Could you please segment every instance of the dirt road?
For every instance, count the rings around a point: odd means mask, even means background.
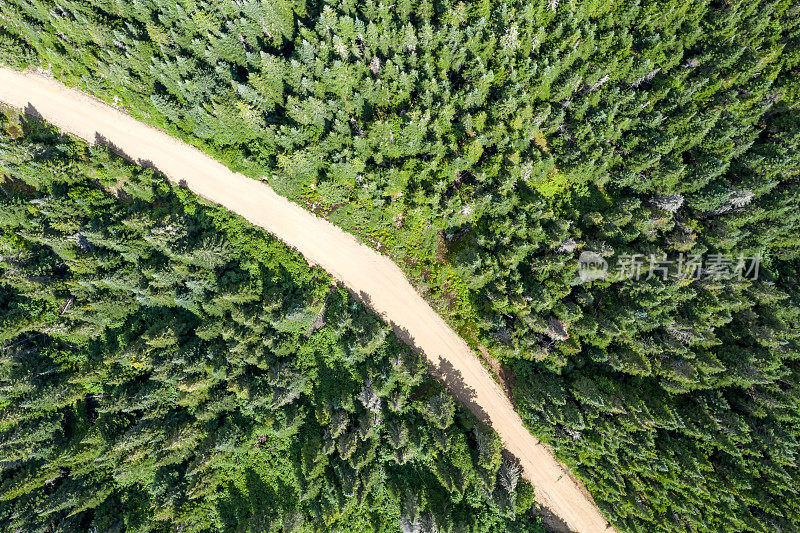
[[[162,132],[147,126],[109,106],[42,76],[0,68],[0,101],[38,115],[67,132],[91,142],[104,138],[132,161],[150,163],[175,182],[182,182],[195,193],[236,213],[268,231],[298,251],[310,262],[320,266],[366,300],[410,344],[424,353],[433,365],[438,377],[480,418],[489,421],[500,436],[506,449],[520,459],[525,476],[534,486],[537,500],[574,531],[593,533],[612,530],[584,489],[570,475],[564,475],[566,467],[558,462],[549,450],[528,432],[502,390],[469,347],[432,309],[419,295],[392,261],[358,242],[355,238],[278,195],[268,186],[232,171],[198,150]]]

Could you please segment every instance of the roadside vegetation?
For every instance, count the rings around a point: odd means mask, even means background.
[[[800,245],[800,5],[793,1],[587,1],[364,2],[106,1],[6,1],[0,21],[2,61],[20,68],[30,65],[128,110],[135,116],[183,138],[253,178],[265,178],[278,191],[393,257],[441,314],[476,350],[485,349],[509,371],[515,405],[528,424],[587,485],[598,504],[617,528],[634,531],[793,531],[800,522],[797,461],[800,418],[798,250]],[[580,256],[604,260],[612,277],[581,278]],[[689,259],[702,261],[698,268],[685,270]]]
[[[4,530],[45,531],[115,530],[138,531],[314,531],[322,529],[357,531],[542,531],[533,510],[533,489],[521,479],[518,463],[502,453],[498,435],[476,420],[430,377],[425,360],[397,340],[386,325],[322,273],[275,239],[218,207],[210,206],[150,170],[127,163],[104,148],[94,148],[65,137],[37,119],[0,115],[0,493],[0,523]]]

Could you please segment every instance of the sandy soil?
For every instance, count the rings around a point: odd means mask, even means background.
[[[358,295],[395,328],[396,333],[430,360],[438,377],[480,418],[489,422],[500,435],[506,449],[520,459],[524,477],[534,485],[537,500],[572,530],[582,532],[613,531],[583,488],[554,457],[550,450],[528,432],[503,391],[466,343],[440,318],[415,290],[392,261],[360,243],[352,236],[290,202],[259,181],[237,174],[198,150],[162,132],[138,122],[124,113],[43,76],[0,68],[0,101],[45,119],[63,130],[91,142],[106,142],[132,161],[152,165],[174,181],[182,183],[197,194],[220,205],[265,229],[306,257],[309,262],[320,266]]]

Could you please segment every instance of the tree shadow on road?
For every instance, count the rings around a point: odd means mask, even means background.
[[[44,117],[32,104],[28,103],[22,110],[23,117],[21,119],[22,130],[26,136],[30,136],[35,140],[40,140],[53,141],[52,144],[55,144],[54,140],[67,136],[59,131],[54,125],[47,121]]]
[[[449,360],[438,356],[438,364],[430,360],[436,355],[432,354],[425,354],[421,347],[417,344],[413,335],[405,328],[389,319],[388,323],[397,338],[425,359],[432,375],[446,386],[455,397],[469,409],[479,421],[490,424],[488,413],[477,403],[475,390],[465,382],[460,371],[455,368]],[[357,293],[348,289],[351,294],[361,303],[375,311],[371,297],[362,290]]]
[[[40,120],[45,121],[45,119],[37,109],[30,102],[23,108],[23,113],[28,116],[33,117]]]
[[[151,170],[159,174],[166,175],[150,160],[133,157],[127,153],[120,147],[108,139],[98,132],[96,132],[94,142],[95,145],[106,147],[123,158],[140,166]],[[178,186],[185,186],[185,180],[181,180]]]

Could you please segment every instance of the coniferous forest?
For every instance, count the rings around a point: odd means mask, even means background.
[[[538,531],[538,519],[529,514],[534,495],[514,459],[503,454],[498,436],[466,411],[428,375],[425,362],[395,338],[390,329],[326,276],[269,236],[219,208],[204,205],[187,190],[171,187],[165,179],[98,149],[62,137],[42,122],[14,120],[2,122],[0,153],[5,177],[0,215],[3,278],[0,287],[0,343],[0,462],[0,522],[4,531],[172,531],[245,530],[249,531],[342,530],[428,530]]]
[[[800,526],[800,289],[800,4],[793,0],[753,1],[353,1],[0,0],[0,63],[43,70],[191,143],[347,230],[395,260],[425,297],[473,347],[497,358],[507,370],[515,406],[529,426],[581,478],[608,519],[622,531],[796,531]],[[480,427],[426,376],[420,362],[330,280],[260,233],[117,159],[10,120],[3,134],[3,317],[3,519],[28,528],[122,520],[131,528],[220,528],[247,518],[290,528],[302,519],[326,529],[529,528],[531,495],[489,430]],[[274,491],[275,509],[253,508],[248,497],[256,491]],[[585,262],[607,266],[609,275],[586,274]],[[147,511],[152,501],[170,502],[157,516]]]

